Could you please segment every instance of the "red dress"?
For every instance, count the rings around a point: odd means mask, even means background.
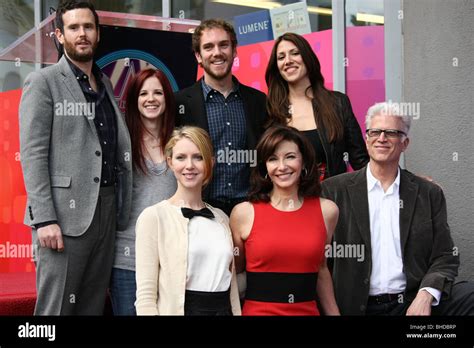
[[[253,203],[254,211],[254,222],[250,233],[245,243],[247,280],[246,296],[243,308],[242,315],[319,315],[315,297],[316,293],[317,273],[323,260],[326,237],[326,231],[319,198],[305,198],[301,207],[295,211],[288,212],[277,210],[269,203]]]

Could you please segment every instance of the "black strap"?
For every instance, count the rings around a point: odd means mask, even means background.
[[[312,301],[316,299],[316,289],[318,273],[284,273],[262,272],[247,272],[247,280],[246,299],[264,302],[289,303],[294,303]]]

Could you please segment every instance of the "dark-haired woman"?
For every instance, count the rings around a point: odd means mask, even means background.
[[[175,123],[175,105],[173,92],[170,84],[164,73],[158,70],[147,69],[141,71],[130,80],[126,94],[126,108],[125,117],[132,141],[133,179],[133,190],[132,203],[129,223],[127,229],[116,233],[115,258],[110,287],[113,312],[117,315],[135,315],[136,286],[135,263],[135,227],[138,216],[147,207],[169,198],[175,193],[177,185],[173,172],[167,169],[166,159],[164,155],[164,148],[171,136]]]
[[[252,170],[251,179],[250,201],[237,205],[232,212],[230,220],[236,251],[237,274],[246,271],[247,285],[242,315],[319,315],[318,306],[327,315],[338,315],[339,311],[335,301],[331,276],[326,264],[325,247],[330,243],[334,229],[337,223],[339,210],[333,202],[319,197],[320,187],[314,153],[306,138],[296,129],[284,126],[278,126],[267,129],[257,146],[258,165]]]
[[[308,42],[300,35],[292,33],[285,33],[276,40],[270,57],[265,76],[268,89],[267,108],[271,124],[289,125],[301,131],[308,139],[315,150],[321,179],[346,172],[348,161],[354,169],[360,169],[368,163],[369,158],[359,124],[354,116],[350,102],[347,96],[343,93],[330,91],[324,87],[324,82],[319,61]]]

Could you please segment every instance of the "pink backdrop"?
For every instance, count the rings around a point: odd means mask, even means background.
[[[358,120],[363,132],[365,132],[365,115],[369,107],[375,103],[384,101],[385,97],[384,44],[384,26],[359,26],[357,27],[349,27],[346,31],[346,55],[348,59],[348,65],[346,71],[346,93],[349,97],[351,101],[354,113]]]

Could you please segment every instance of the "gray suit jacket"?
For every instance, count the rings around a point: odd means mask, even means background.
[[[443,297],[449,296],[452,284],[457,274],[460,259],[455,252],[447,221],[446,202],[441,188],[437,185],[420,178],[405,170],[401,170],[399,194],[401,203],[400,208],[400,240],[404,272],[407,280],[405,298],[408,302],[413,300],[419,288],[430,287],[440,290]],[[339,175],[326,179],[322,184],[322,196],[332,200],[338,205],[340,212],[333,240],[338,245],[363,245],[365,249],[364,260],[360,262],[354,257],[336,257],[328,262],[332,263],[332,271],[336,300],[342,315],[361,315],[365,314],[369,293],[371,270],[372,266],[370,224],[366,172],[366,167],[358,171]]]
[[[102,152],[93,118],[80,114],[57,115],[60,105],[76,105],[87,101],[64,55],[58,63],[29,75],[25,81],[19,110],[20,126],[20,142],[21,162],[28,199],[24,223],[32,226],[42,222],[57,220],[63,234],[70,236],[78,236],[84,233],[91,224],[98,199],[100,183],[95,182],[94,178],[100,178],[102,166]],[[119,230],[126,227],[130,210],[132,187],[132,170],[130,137],[122,115],[115,102],[112,87],[108,79],[104,74],[103,81],[109,98],[114,106],[118,130],[117,161],[118,172],[117,199],[117,220]]]

